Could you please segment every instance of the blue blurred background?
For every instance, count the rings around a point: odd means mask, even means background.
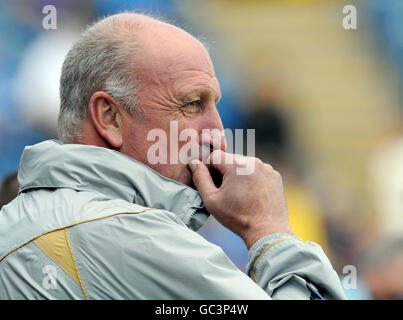
[[[126,10],[134,10],[166,17],[207,43],[219,78],[223,97],[218,107],[225,128],[252,128],[256,130],[256,155],[274,166],[283,175],[291,224],[300,238],[321,244],[340,276],[348,297],[354,299],[399,298],[403,296],[403,283],[395,280],[403,271],[403,247],[395,244],[403,229],[403,94],[403,0],[385,0],[347,1],[358,8],[358,30],[344,30],[342,26],[344,1],[286,0],[204,0],[146,0],[114,1],[110,0],[56,1],[2,0],[0,4],[0,175],[0,181],[18,169],[20,155],[24,147],[55,136],[59,104],[58,81],[64,56],[81,31],[98,17]],[[199,232],[207,239],[220,246],[240,269],[244,270],[247,263],[247,252],[242,240],[211,218]],[[45,30],[42,25],[44,6],[51,4],[57,8],[57,29]],[[351,265],[357,269],[357,283],[349,282],[345,267]],[[374,249],[378,243],[385,244],[381,249]]]

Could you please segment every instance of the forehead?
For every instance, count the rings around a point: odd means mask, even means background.
[[[174,86],[177,82],[193,80],[199,82],[200,86],[206,85],[212,86],[214,90],[219,91],[218,82],[215,76],[213,65],[207,51],[201,43],[193,37],[181,29],[171,26],[163,26],[144,29],[140,38],[141,44],[141,51],[139,60],[136,66],[136,74],[141,77],[140,82],[144,81],[148,84],[164,84],[169,83]]]
[[[170,66],[177,64],[179,62],[190,64],[202,65],[202,67],[213,69],[213,67],[209,56],[206,50],[200,42],[192,36],[183,30],[174,26],[162,24],[152,26],[143,29],[140,36],[141,46],[143,49],[144,55],[154,60],[161,65]]]

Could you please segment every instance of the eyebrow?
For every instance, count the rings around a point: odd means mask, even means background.
[[[216,92],[211,89],[207,88],[203,88],[199,87],[201,88],[196,88],[185,94],[183,94],[180,100],[184,102],[189,102],[184,100],[188,100],[192,99],[189,97],[195,96],[195,95],[199,97],[207,96],[211,96],[215,97],[215,103],[218,104],[222,97],[221,92],[220,93],[219,91],[217,96],[215,93]]]

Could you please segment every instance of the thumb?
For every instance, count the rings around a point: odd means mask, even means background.
[[[215,185],[208,169],[200,160],[194,159],[188,164],[192,172],[192,176],[194,184],[199,192],[204,201],[206,196],[217,190],[217,188]]]

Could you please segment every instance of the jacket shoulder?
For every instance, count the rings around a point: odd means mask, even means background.
[[[33,192],[26,192],[22,193],[8,205],[2,208],[0,218],[0,238],[5,240],[0,243],[0,262],[8,256],[26,244],[42,236],[60,229],[69,228],[83,224],[88,225],[92,222],[100,220],[104,220],[119,215],[138,215],[144,212],[153,212],[159,210],[142,206],[119,199],[112,199],[104,195],[93,192],[79,192],[69,189],[62,189],[54,190],[40,189]],[[181,223],[179,219],[172,214],[167,213],[161,217],[170,222]]]

